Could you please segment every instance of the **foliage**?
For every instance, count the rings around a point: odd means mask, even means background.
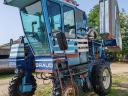
[[[127,74],[122,74],[124,75],[119,74],[117,75],[113,75],[113,85],[111,93],[107,96],[128,96],[128,89],[127,86],[126,88],[128,79]]]
[[[8,75],[6,74],[10,75],[8,74],[14,74],[15,72],[14,73],[14,68],[0,68],[0,75]]]
[[[122,11],[120,13],[120,22],[121,32],[124,33],[126,32],[128,25],[128,16],[123,8]]]
[[[38,88],[36,92],[36,96],[50,96],[50,95],[52,91],[51,85],[46,85],[48,86],[42,86],[42,88]]]
[[[117,59],[121,58],[122,59],[128,55],[128,16],[123,8],[120,12],[120,16],[119,14],[120,20],[120,26],[122,35],[122,39],[123,49],[121,52],[113,53],[117,55],[115,59],[119,58]],[[90,12],[88,16],[88,25],[95,28],[96,29],[100,28],[99,27],[99,5],[95,5],[91,11]]]
[[[128,96],[128,88],[125,88],[123,84],[121,83],[126,83],[127,84],[128,79],[127,74],[128,76],[127,72],[126,74],[121,75],[123,74],[115,75],[113,75],[113,79],[112,77],[113,81],[113,86],[111,92],[108,96]],[[51,91],[51,85],[46,86],[42,86],[40,85],[36,92],[36,96],[49,96],[49,95]],[[88,95],[83,95],[83,94],[80,96],[86,96]]]
[[[1,74],[3,75],[0,74],[0,80],[12,79],[11,78],[15,75],[13,74],[3,74],[5,75]]]
[[[88,25],[92,27],[98,28],[99,26],[99,6],[97,5],[96,4],[90,12],[88,16]]]
[[[123,8],[122,11],[120,13],[120,24],[122,36],[122,42],[123,46],[122,44],[123,48],[122,52],[119,52],[123,55],[122,56],[128,55],[128,16]]]

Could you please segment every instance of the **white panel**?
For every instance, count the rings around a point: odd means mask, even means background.
[[[104,2],[102,2],[104,1],[100,2],[100,33],[103,33],[101,34],[105,33],[109,33],[109,0],[107,0],[105,1],[105,5],[104,7]],[[104,10],[105,7],[105,12]]]
[[[69,53],[72,54],[70,53],[75,53],[75,50],[69,50],[71,51],[66,51],[67,55]],[[64,51],[53,51],[56,53],[64,53]]]
[[[78,49],[78,52],[88,52],[90,50],[87,48],[85,49]]]
[[[12,51],[10,52],[21,51],[19,52],[24,52],[24,48],[15,48],[10,50]]]
[[[75,41],[80,42],[88,42],[88,39],[78,39]]]
[[[109,0],[108,0],[106,1],[105,2],[105,33],[109,33]]]
[[[88,44],[79,44],[76,46],[81,47],[88,47]]]
[[[101,2],[100,3],[100,33],[104,33],[103,24],[104,16],[104,12],[103,7],[104,9],[103,5],[104,6],[103,4],[105,3]]]

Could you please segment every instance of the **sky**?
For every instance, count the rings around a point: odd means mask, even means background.
[[[0,45],[7,43],[8,43],[11,38],[15,39],[14,40],[18,38],[18,37],[23,35],[23,29],[21,23],[20,15],[19,14],[19,10],[17,8],[5,5],[3,3],[4,0],[0,0]],[[98,4],[99,0],[77,0],[77,1],[80,5],[79,4],[79,8],[83,10],[88,14],[91,9],[92,9],[94,5]],[[118,2],[120,10],[123,8],[124,9],[125,9],[128,14],[128,0],[118,0]]]

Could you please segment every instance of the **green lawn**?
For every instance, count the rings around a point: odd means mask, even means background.
[[[126,75],[113,75],[113,83],[112,90],[109,96],[128,96],[128,74]]]
[[[8,75],[0,75],[0,80],[11,79],[14,75],[15,74],[12,74]]]
[[[111,93],[107,96],[128,96],[128,92],[128,86],[124,86],[122,83],[125,83],[123,84],[127,83],[128,85],[128,74],[126,75],[113,75],[113,83]],[[36,92],[36,96],[50,96],[48,95],[51,91],[50,85],[46,86],[48,87],[41,86],[43,87],[41,89],[40,86]],[[126,87],[127,87],[126,89],[125,87]]]
[[[128,84],[127,86],[128,82],[128,74],[125,74],[121,75],[113,75],[113,83],[111,93],[107,96],[128,96]],[[36,95],[34,96],[50,96],[48,95],[51,91],[51,89],[50,85],[46,85],[48,86],[44,85],[40,84],[39,86],[38,84],[38,90],[37,88]],[[0,75],[0,80],[10,80],[12,78],[13,74],[11,75]]]

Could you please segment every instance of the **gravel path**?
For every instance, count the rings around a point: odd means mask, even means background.
[[[9,65],[8,59],[0,59],[0,68],[6,67],[10,66]]]
[[[8,96],[8,87],[9,79],[5,79],[7,80],[0,80],[0,96]]]
[[[118,74],[116,75],[121,74],[128,74],[128,63],[120,63],[116,62],[118,63],[112,63],[111,65],[111,69],[113,74]]]

